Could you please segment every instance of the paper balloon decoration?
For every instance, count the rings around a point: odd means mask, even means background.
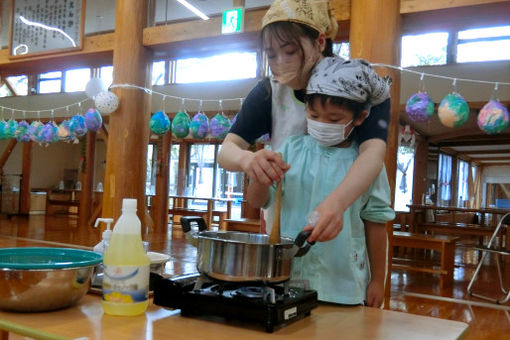
[[[69,126],[69,120],[65,120],[58,126],[57,133],[59,140],[69,142],[75,140],[75,135],[70,131]]]
[[[105,91],[105,86],[103,82],[100,78],[91,78],[87,83],[85,88],[85,92],[86,94],[89,98],[93,98],[99,94],[100,92]]]
[[[406,107],[406,111],[410,119],[415,122],[425,122],[431,118],[434,112],[434,104],[433,102],[426,92],[419,92],[412,95],[407,102]]]
[[[438,109],[438,115],[441,122],[444,126],[453,128],[454,127],[459,127],[464,124],[467,120],[469,116],[469,108],[467,103],[461,95],[457,93],[453,92],[446,95],[441,102]]]
[[[270,137],[269,133],[267,133],[263,135],[257,139],[257,142],[260,143],[265,144],[269,144],[270,142]]]
[[[6,139],[4,132],[4,127],[6,122],[3,120],[1,120],[0,123],[0,140]]]
[[[231,124],[230,120],[221,113],[217,113],[211,120],[210,125],[210,132],[212,137],[215,138],[221,139],[225,138],[225,137],[229,131],[231,126]]]
[[[193,137],[198,139],[202,139],[206,137],[208,133],[209,127],[209,122],[208,118],[204,113],[198,112],[192,119],[190,126],[190,129]]]
[[[85,120],[83,116],[78,114],[72,117],[69,121],[69,128],[70,132],[74,134],[78,137],[84,136],[87,132],[87,128],[85,124]]]
[[[169,117],[162,111],[157,111],[151,118],[149,124],[151,132],[157,135],[162,135],[168,132],[170,128],[171,124]]]
[[[3,134],[4,138],[14,138],[16,133],[16,130],[18,125],[17,121],[11,119],[5,123],[3,127]]]
[[[477,122],[480,129],[489,134],[496,134],[500,133],[508,127],[509,123],[509,113],[506,107],[499,102],[491,99],[488,103],[483,106],[478,115]]]
[[[189,116],[186,112],[181,111],[177,113],[172,122],[172,131],[174,135],[178,138],[185,138],[189,133],[189,129],[191,121],[190,117]]]
[[[87,130],[95,132],[99,130],[101,128],[102,124],[102,119],[101,115],[98,110],[91,108],[89,109],[88,109],[84,116],[85,125],[87,129]]]
[[[40,138],[40,133],[42,129],[43,125],[43,123],[39,121],[34,121],[30,124],[29,128],[29,132],[31,140],[37,142],[41,142]]]
[[[49,122],[45,124],[44,124],[41,129],[39,135],[39,141],[45,143],[54,143],[58,141],[58,130],[56,126],[53,122]]]
[[[30,125],[24,120],[19,122],[17,128],[16,127],[15,138],[16,138],[18,142],[27,142],[31,140],[30,132],[29,131],[29,127]]]
[[[113,112],[118,108],[119,102],[118,97],[112,92],[106,91],[102,91],[95,96],[94,101],[97,110],[103,114],[109,114]]]

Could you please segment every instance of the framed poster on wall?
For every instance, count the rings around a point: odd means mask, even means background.
[[[85,12],[85,5],[86,0],[11,0],[11,21],[9,45],[9,58],[18,58],[29,57],[37,55],[58,53],[81,49],[83,44]]]

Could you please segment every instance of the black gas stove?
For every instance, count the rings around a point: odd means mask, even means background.
[[[282,326],[310,315],[312,309],[318,306],[316,291],[309,289],[307,281],[289,281],[279,284],[266,284],[258,282],[242,283],[236,283],[214,280],[196,273],[156,281],[154,287],[154,304],[177,309],[181,309],[181,316],[192,316],[207,315],[224,317],[230,319],[261,323],[267,332],[273,332],[276,327]]]

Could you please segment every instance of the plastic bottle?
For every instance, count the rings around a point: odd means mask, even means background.
[[[111,238],[112,232],[111,228],[110,227],[113,222],[113,218],[98,218],[95,222],[94,227],[97,228],[99,224],[99,222],[104,222],[106,225],[106,229],[103,231],[102,236],[102,240],[95,246],[94,246],[93,250],[102,254],[105,252],[109,244]]]
[[[150,265],[150,261],[143,248],[141,236],[141,223],[136,214],[136,209],[137,203],[136,199],[124,199],[122,205],[122,214],[116,223],[114,227],[110,243],[106,250],[103,261],[104,267],[102,306],[106,314],[127,316],[134,315],[138,315],[144,313],[149,303],[148,298]]]

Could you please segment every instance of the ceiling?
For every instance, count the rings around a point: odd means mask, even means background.
[[[462,159],[475,162],[481,165],[510,165],[510,126],[505,129],[502,133],[494,135],[489,135],[483,132],[477,125],[477,116],[479,109],[486,103],[475,103],[469,103],[471,108],[471,113],[466,123],[461,127],[454,129],[443,126],[436,113],[428,122],[422,123],[412,122],[405,111],[405,107],[401,107],[400,119],[402,124],[408,124],[422,137],[428,141],[430,146],[429,159],[436,160],[438,148],[443,152],[459,156]],[[503,103],[510,107],[508,102]]]

